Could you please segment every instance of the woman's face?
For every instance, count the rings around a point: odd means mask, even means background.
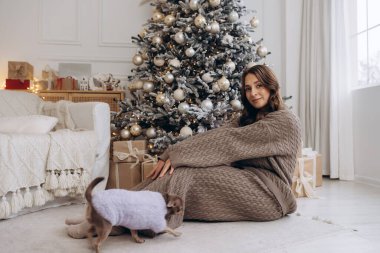
[[[267,105],[269,100],[270,94],[270,90],[263,85],[257,78],[254,74],[248,73],[245,78],[245,95],[250,104],[256,109],[261,109]]]

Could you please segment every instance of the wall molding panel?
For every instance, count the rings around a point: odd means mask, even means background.
[[[40,38],[39,42],[43,44],[50,44],[73,45],[82,45],[80,40],[81,36],[80,31],[81,31],[80,12],[80,0],[67,0],[63,1],[59,0],[40,0],[39,17],[39,28]]]

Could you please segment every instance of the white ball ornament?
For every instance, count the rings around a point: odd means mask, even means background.
[[[230,81],[224,76],[218,80],[217,83],[219,86],[221,91],[227,91],[229,89],[230,85]]]
[[[212,89],[214,93],[216,93],[220,92],[220,88],[218,84],[218,83],[215,82],[212,86]]]
[[[211,32],[211,25],[207,25],[206,24],[205,29],[207,32]]]
[[[197,10],[199,7],[199,1],[197,0],[190,0],[189,5],[190,9],[195,10]]]
[[[235,70],[236,66],[236,65],[233,61],[229,60],[224,64],[224,66],[225,68],[233,72]]]
[[[162,44],[163,42],[161,37],[156,35],[157,36],[152,37],[152,43],[157,46]]]
[[[192,30],[190,26],[188,26],[185,28],[185,32],[190,33],[192,32]]]
[[[179,88],[175,90],[173,94],[174,99],[178,101],[181,101],[185,99],[185,93],[183,89]]]
[[[172,73],[168,72],[167,72],[164,77],[164,81],[169,84],[170,84],[174,81],[174,77]]]
[[[124,128],[126,129],[122,129],[120,132],[120,135],[122,139],[129,139],[131,137],[131,133],[128,129]]]
[[[176,19],[175,18],[173,15],[170,14],[166,16],[164,20],[164,23],[168,26],[172,26]]]
[[[183,114],[188,112],[190,108],[189,104],[185,102],[181,102],[178,106],[178,111]]]
[[[152,92],[154,89],[154,85],[152,81],[145,81],[143,85],[143,91],[147,93]]]
[[[240,110],[242,105],[240,101],[236,99],[232,100],[231,100],[230,104],[233,109],[233,110],[237,111]]]
[[[156,103],[161,106],[162,105],[164,105],[166,103],[167,99],[165,95],[166,94],[160,93],[158,95],[157,93],[156,99]]]
[[[213,109],[213,104],[211,100],[210,99],[206,99],[202,101],[201,104],[201,108],[205,111],[209,111]]]
[[[229,14],[228,19],[231,23],[232,23],[236,22],[239,18],[239,16],[237,12],[235,11],[233,11]]]
[[[151,127],[147,129],[145,134],[149,139],[154,138],[157,136],[157,133],[155,128],[153,127]]]
[[[250,24],[253,28],[257,28],[259,24],[259,19],[258,19],[255,17],[254,17],[250,20]]]
[[[185,51],[185,53],[187,57],[191,57],[194,56],[195,52],[195,51],[191,46],[189,49],[188,47]]]
[[[174,68],[179,68],[181,66],[181,62],[176,58],[169,60],[169,66],[176,67]]]
[[[183,33],[184,32],[177,32],[174,37],[175,41],[179,44],[183,44],[185,41],[185,37]]]
[[[257,54],[261,57],[265,57],[268,53],[268,52],[267,48],[263,46],[259,46],[257,49]]]
[[[219,0],[209,0],[209,2],[210,6],[215,7],[219,6],[221,1]]]
[[[202,80],[207,83],[211,83],[214,79],[213,78],[209,72],[205,73],[202,75]]]
[[[140,135],[142,133],[142,129],[140,125],[136,124],[132,125],[130,128],[130,134],[131,132],[132,136],[136,136],[135,137]]]
[[[185,126],[181,128],[180,132],[180,136],[184,138],[186,138],[192,135],[193,133],[192,129],[190,127],[186,126]]]
[[[214,34],[219,33],[220,29],[219,23],[215,21],[213,22],[212,22],[210,26],[211,26],[210,32]]]
[[[203,28],[206,24],[206,20],[205,17],[200,14],[198,14],[194,21],[195,26],[199,28]]]
[[[143,65],[143,57],[139,54],[135,54],[133,57],[132,61],[135,65],[140,66],[142,63]]]
[[[159,57],[155,57],[153,61],[156,66],[160,67],[164,65],[165,64],[165,60]]]

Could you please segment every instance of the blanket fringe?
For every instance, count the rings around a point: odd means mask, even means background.
[[[2,198],[0,202],[0,219],[8,218],[11,213],[11,208],[5,196],[2,196]]]
[[[40,186],[37,186],[37,190],[34,193],[34,206],[41,206],[45,204],[46,202],[45,196],[43,191],[42,190]]]
[[[29,187],[28,187],[25,189],[24,198],[25,207],[32,207],[33,205],[33,197],[30,191]]]

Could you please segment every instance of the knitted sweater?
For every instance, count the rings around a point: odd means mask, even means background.
[[[149,191],[131,191],[119,189],[111,189],[109,190],[93,192],[92,202],[95,209],[100,215],[114,226],[122,226],[133,230],[150,229],[157,233],[165,230],[166,224],[165,216],[167,212],[165,201],[161,193]]]
[[[174,173],[155,180],[149,179],[136,186],[133,190],[147,190],[172,193],[181,197],[184,201],[184,214],[172,215],[168,222],[169,227],[176,228],[182,224],[183,219],[191,219],[211,221],[240,221],[244,220],[261,221],[268,221],[278,219],[296,210],[296,200],[291,190],[291,181],[296,162],[296,157],[301,144],[301,134],[299,118],[289,110],[285,109],[267,114],[264,118],[252,124],[242,127],[235,124],[230,124],[189,138],[171,146],[160,156],[162,160],[170,159],[175,169]]]

